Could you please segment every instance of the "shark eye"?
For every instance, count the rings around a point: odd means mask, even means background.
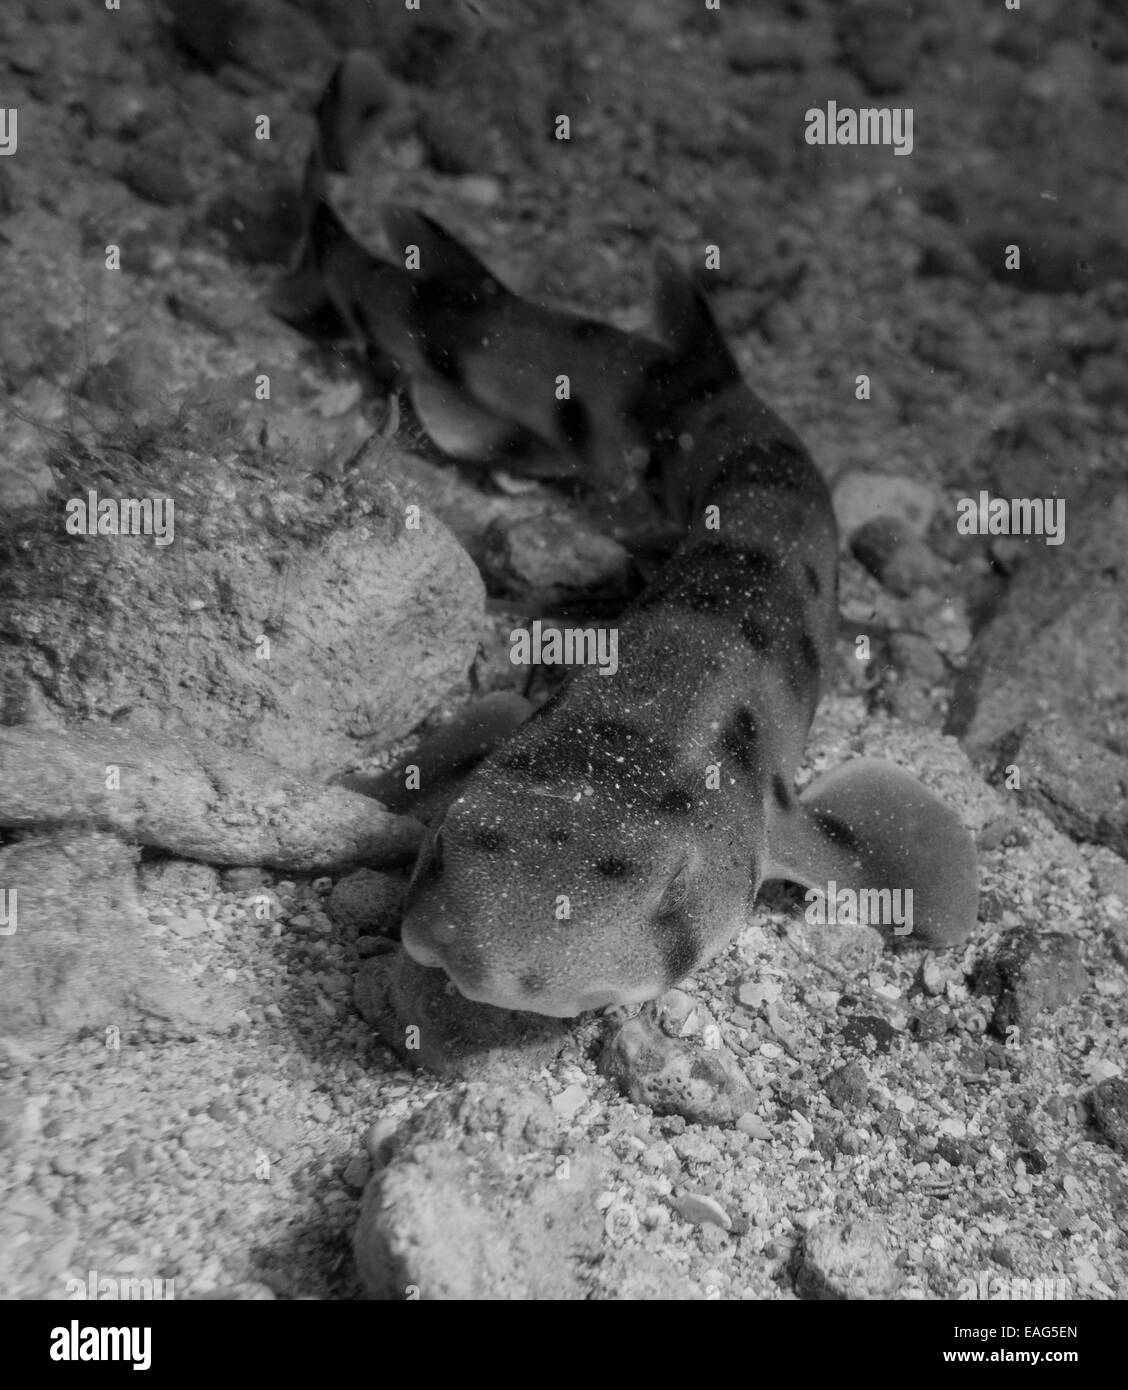
[[[688,895],[688,866],[684,863],[668,882],[656,911],[658,917],[668,917],[681,911],[685,905]]]

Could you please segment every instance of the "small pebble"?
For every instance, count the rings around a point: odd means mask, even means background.
[[[675,1209],[682,1218],[692,1224],[700,1226],[710,1224],[717,1226],[726,1231],[731,1229],[731,1221],[726,1211],[715,1199],[704,1194],[690,1193],[683,1193],[673,1201]]]
[[[772,1133],[768,1126],[753,1113],[749,1111],[739,1116],[735,1122],[735,1129],[755,1139],[768,1140],[772,1139]]]

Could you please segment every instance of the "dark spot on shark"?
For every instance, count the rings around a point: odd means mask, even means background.
[[[626,878],[631,876],[634,870],[634,865],[629,861],[613,854],[601,858],[595,862],[594,867],[597,873],[609,878]]]
[[[811,593],[815,597],[820,597],[822,590],[822,581],[817,571],[813,565],[808,562],[804,564],[804,576],[808,587]]]
[[[574,398],[570,398],[556,401],[556,413],[557,421],[564,439],[568,445],[574,449],[581,451],[590,443],[592,432],[590,412],[582,402]]]
[[[694,808],[695,804],[694,799],[687,789],[680,787],[674,787],[667,791],[662,797],[658,804],[658,810],[671,814],[689,814]]]
[[[746,771],[757,764],[758,732],[754,719],[749,711],[742,707],[722,733],[721,744],[724,752]]]
[[[476,846],[487,852],[495,852],[503,848],[506,842],[505,836],[496,827],[484,827],[475,832],[474,841]]]
[[[553,844],[559,846],[568,843],[571,837],[571,831],[562,827],[555,827],[547,831],[547,839]]]
[[[792,790],[782,775],[776,773],[772,779],[772,792],[777,805],[782,808],[788,808],[792,802]]]
[[[852,829],[842,820],[827,812],[817,811],[813,813],[823,832],[833,843],[850,852],[862,850],[862,842]]]
[[[499,760],[499,765],[504,769],[515,772],[530,774],[535,773],[537,761],[536,754],[538,750],[535,745],[531,747],[518,747],[502,754]]]
[[[685,607],[695,611],[713,611],[745,607],[753,597],[762,593],[778,578],[783,568],[779,559],[766,550],[718,541],[703,545],[697,550],[671,563],[665,575],[656,580],[638,601],[637,606],[645,609],[659,604]]]
[[[769,628],[758,618],[750,614],[746,614],[740,621],[740,631],[745,640],[754,651],[763,654],[771,650],[773,643],[773,635]]]
[[[530,970],[521,974],[518,981],[521,992],[527,996],[534,996],[544,991],[547,983],[545,976],[536,970]]]
[[[735,456],[721,464],[710,479],[710,489],[716,496],[736,489],[754,487],[779,491],[804,492],[810,486],[803,474],[788,459],[767,455],[757,446],[745,446]]]

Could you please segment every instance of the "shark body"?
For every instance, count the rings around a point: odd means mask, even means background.
[[[389,240],[418,250],[418,271],[376,261],[357,247],[322,201],[311,222],[311,264],[334,311],[402,367],[423,423],[447,452],[479,455],[526,435],[537,439],[593,485],[630,479],[632,451],[645,451],[648,477],[685,528],[680,548],[618,621],[619,670],[608,680],[586,667],[480,763],[423,843],[411,882],[402,932],[403,946],[420,964],[442,968],[465,996],[494,1006],[566,1017],[604,1006],[636,1004],[661,994],[732,941],[763,881],[783,877],[825,894],[842,889],[910,892],[909,939],[932,947],[958,943],[977,920],[976,848],[955,813],[909,774],[881,760],[853,759],[796,795],[794,780],[832,654],[837,620],[837,534],[827,486],[799,437],[746,385],[699,289],[667,256],[658,257],[657,342],[526,303],[508,291],[448,233],[418,213],[392,213]],[[554,390],[562,375],[570,382],[569,408],[561,412]]]

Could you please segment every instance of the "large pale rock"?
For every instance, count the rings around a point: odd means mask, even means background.
[[[1031,552],[1016,576],[1002,609],[977,635],[957,689],[949,732],[957,733],[972,756],[986,757],[1016,731],[1056,713],[1075,734],[1099,742],[1128,745],[1128,572],[1122,562],[1128,543],[1128,496],[1096,492],[1088,502],[1074,507],[1066,500],[1064,543],[1051,546],[1031,539]]]
[[[421,498],[410,497],[368,465],[343,486],[310,485],[309,494],[268,483],[252,470],[181,453],[114,477],[92,457],[78,455],[61,465],[53,496],[25,519],[22,537],[0,582],[6,621],[0,641],[5,723],[22,722],[29,688],[50,715],[105,720],[138,732],[205,739],[263,755],[290,771],[323,777],[408,731],[439,700],[463,684],[478,641],[483,605],[483,586],[471,560]],[[159,545],[152,535],[69,535],[65,528],[67,500],[86,500],[91,489],[101,498],[172,498],[175,504],[173,540]]]

